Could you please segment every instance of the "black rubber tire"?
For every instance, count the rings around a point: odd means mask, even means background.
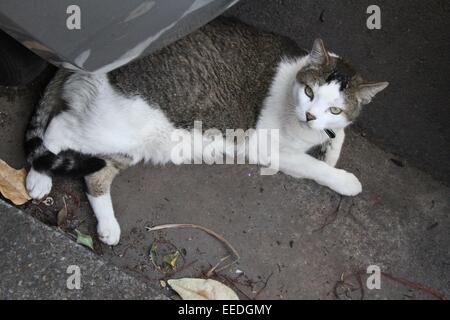
[[[0,30],[0,86],[21,86],[26,85],[32,81],[48,66],[47,62],[32,52],[6,33]]]

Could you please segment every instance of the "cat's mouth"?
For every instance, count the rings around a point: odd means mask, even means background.
[[[323,131],[327,134],[330,139],[334,139],[336,136],[335,132],[331,129],[323,129]],[[311,125],[310,126],[311,121],[305,121],[305,122],[309,127],[313,129]]]
[[[330,139],[332,139],[336,138],[336,133],[331,129],[323,129],[323,131],[327,134]],[[305,120],[301,119],[299,120],[307,124],[308,126],[309,127],[313,129],[310,124],[312,122],[310,121],[305,117]]]

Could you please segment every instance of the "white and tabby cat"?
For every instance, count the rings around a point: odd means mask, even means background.
[[[171,135],[175,129],[185,129],[188,136],[195,120],[203,121],[203,128],[234,129],[280,129],[280,170],[294,177],[311,179],[345,196],[355,196],[363,190],[361,184],[353,174],[335,167],[344,141],[344,129],[356,119],[362,106],[370,102],[373,97],[388,86],[387,82],[367,83],[339,57],[326,51],[322,41],[316,40],[311,52],[305,55],[291,41],[272,34],[259,32],[238,22],[219,19],[152,55],[131,63],[108,74],[79,74],[60,70],[49,85],[37,108],[28,128],[26,145],[28,160],[32,168],[27,177],[27,189],[33,198],[42,200],[52,189],[52,175],[80,175],[85,177],[88,198],[98,221],[97,231],[102,242],[115,246],[120,240],[120,228],[114,214],[110,193],[110,185],[120,170],[142,161],[165,164],[171,161],[171,152],[174,145]],[[324,153],[321,161],[309,154],[318,146]]]

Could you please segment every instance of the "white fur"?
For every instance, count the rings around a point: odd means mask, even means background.
[[[297,82],[293,89],[296,90],[296,102],[297,107],[296,109],[297,115],[302,121],[306,121],[306,112],[308,111],[318,119],[309,123],[311,128],[316,130],[333,129],[340,129],[348,125],[347,119],[342,115],[335,115],[330,112],[330,106],[344,107],[344,98],[342,93],[340,90],[340,84],[331,81],[331,83],[320,86],[316,84],[312,87],[314,94],[314,100],[312,101],[305,93],[305,87],[298,84]]]
[[[329,165],[332,167],[335,167],[339,159],[341,152],[342,147],[345,139],[345,134],[344,130],[338,130],[340,131],[336,131],[336,136],[332,143],[327,147],[326,153],[324,161]]]
[[[170,152],[172,147],[171,134],[175,128],[160,110],[150,105],[140,97],[126,98],[115,92],[104,75],[93,76],[99,84],[99,93],[89,105],[77,103],[71,103],[71,109],[67,112],[61,113],[52,120],[46,132],[44,142],[49,150],[56,153],[63,149],[69,148],[87,154],[115,154],[120,153],[130,156],[135,164],[140,161],[151,161],[156,164],[164,164],[170,160]],[[72,81],[64,88],[64,95],[66,100],[75,102],[78,91],[73,89],[82,85]]]
[[[52,186],[52,179],[48,176],[44,174],[40,173],[33,169],[31,169],[27,176],[26,183],[26,187],[30,196],[34,199],[40,200],[50,193]]]
[[[176,129],[163,112],[155,106],[150,105],[140,97],[127,98],[117,93],[109,83],[105,75],[89,75],[91,83],[96,84],[99,94],[93,97],[82,93],[84,84],[82,77],[88,76],[74,74],[64,86],[63,96],[71,109],[58,115],[52,120],[46,132],[44,142],[47,148],[56,154],[65,149],[72,149],[86,154],[103,155],[120,153],[131,157],[134,163],[141,161],[150,161],[156,164],[164,164],[170,161],[174,143],[171,139],[172,132]],[[343,129],[348,124],[342,116],[332,115],[329,111],[330,106],[343,107],[343,98],[336,83],[331,83],[321,87],[315,86],[313,90],[316,98],[312,101],[305,95],[303,87],[295,82],[296,73],[309,63],[309,56],[292,61],[284,61],[280,64],[258,122],[257,129],[280,129],[280,170],[297,178],[313,179],[318,183],[328,187],[343,195],[354,196],[362,191],[362,186],[353,174],[334,168],[338,160],[345,135]],[[120,236],[120,228],[114,215],[110,194],[97,197],[87,195],[98,221],[98,235],[105,244],[114,245],[118,243]],[[33,198],[41,198],[51,190],[51,178],[32,170],[27,179],[27,187]],[[337,136],[332,142],[325,162],[313,158],[305,153],[312,147],[327,141],[328,137],[322,129],[335,129]],[[318,118],[314,123],[305,124],[305,114],[308,110]],[[287,107],[295,103],[295,109]],[[189,131],[184,131],[185,135],[190,135]],[[259,162],[265,166],[265,160]]]
[[[87,195],[88,199],[94,212],[98,222],[97,227],[97,232],[100,240],[106,244],[111,245],[117,245],[120,239],[121,230],[119,224],[115,218],[112,203],[110,192],[102,196],[94,197],[88,194]]]

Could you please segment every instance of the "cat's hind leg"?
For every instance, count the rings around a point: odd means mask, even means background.
[[[113,181],[117,174],[123,169],[127,167],[128,159],[124,158],[116,161],[112,160],[106,160],[107,165],[99,171],[85,177],[87,188],[87,196],[98,222],[97,227],[98,238],[104,243],[108,245],[116,245],[119,243],[121,232],[119,224],[115,216],[110,192],[110,188]]]
[[[61,117],[56,116],[50,123],[45,133],[45,137],[42,139],[38,137],[33,137],[26,141],[26,146],[28,161],[32,167],[27,176],[26,181],[26,188],[31,198],[41,200],[51,192],[52,186],[52,180],[51,171],[59,165],[66,163],[61,159],[59,159],[57,154],[62,150],[69,147],[66,144],[65,138],[67,135],[63,128]],[[33,136],[33,131],[31,131],[26,133]]]

